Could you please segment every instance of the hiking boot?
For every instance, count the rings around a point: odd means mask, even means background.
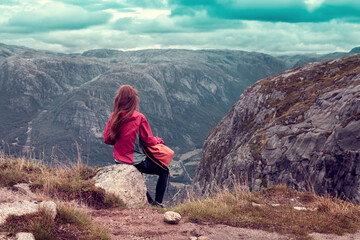
[[[161,208],[165,208],[165,205],[156,201],[152,201],[154,202],[150,203],[152,206]]]

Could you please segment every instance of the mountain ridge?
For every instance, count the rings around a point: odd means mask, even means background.
[[[140,109],[147,117],[155,134],[164,138],[166,142],[178,152],[183,153],[201,147],[205,135],[221,118],[238,98],[243,89],[254,81],[284,70],[285,66],[282,62],[266,54],[237,51],[206,50],[202,51],[182,50],[147,50],[132,52],[126,52],[110,50],[96,50],[74,55],[65,55],[43,51],[38,51],[20,47],[0,45],[0,49],[12,52],[0,59],[1,113],[0,120],[3,124],[1,128],[1,141],[15,152],[32,153],[44,153],[48,156],[69,154],[65,159],[76,155],[76,142],[81,146],[85,159],[90,153],[90,164],[105,164],[112,159],[110,149],[102,143],[101,137],[103,126],[111,113],[113,98],[118,87],[122,84],[132,84],[138,89],[140,98]],[[99,53],[101,58],[95,57]]]

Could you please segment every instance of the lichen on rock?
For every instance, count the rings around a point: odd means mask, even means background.
[[[207,196],[219,186],[232,187],[232,178],[241,179],[252,190],[260,190],[268,186],[283,183],[298,190],[313,189],[319,194],[329,194],[346,198],[356,202],[360,202],[360,121],[360,54],[335,61],[330,61],[323,63],[315,63],[300,67],[278,75],[261,80],[247,89],[228,114],[208,136],[204,144],[202,159],[193,182],[195,191]]]
[[[118,197],[129,207],[131,208],[140,206],[144,206],[147,202],[146,197],[146,191],[147,191],[144,180],[141,174],[134,166],[125,164],[116,164],[105,167],[98,172],[94,178],[95,182],[95,186],[102,188],[107,192],[115,194]]]

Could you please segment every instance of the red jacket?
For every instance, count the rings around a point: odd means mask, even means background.
[[[149,125],[144,115],[137,111],[134,112],[123,124],[120,130],[120,135],[118,140],[114,140],[109,137],[110,126],[110,122],[114,113],[111,114],[110,118],[105,127],[104,132],[104,142],[110,145],[114,145],[113,150],[113,155],[116,161],[118,161],[129,164],[139,163],[140,161],[144,160],[146,156],[143,152],[142,148],[142,144],[145,146],[150,146],[155,145],[159,143],[163,143],[162,139],[158,137],[154,137],[151,130]],[[138,141],[140,137],[141,141]]]

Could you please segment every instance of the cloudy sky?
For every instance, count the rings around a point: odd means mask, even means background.
[[[107,48],[125,50],[156,48],[215,49],[233,49],[263,52],[273,54],[315,53],[325,53],[337,51],[348,51],[355,47],[360,45],[360,0],[355,0],[0,0],[0,43],[25,46],[37,49],[45,49],[58,52],[71,53],[92,49]]]

